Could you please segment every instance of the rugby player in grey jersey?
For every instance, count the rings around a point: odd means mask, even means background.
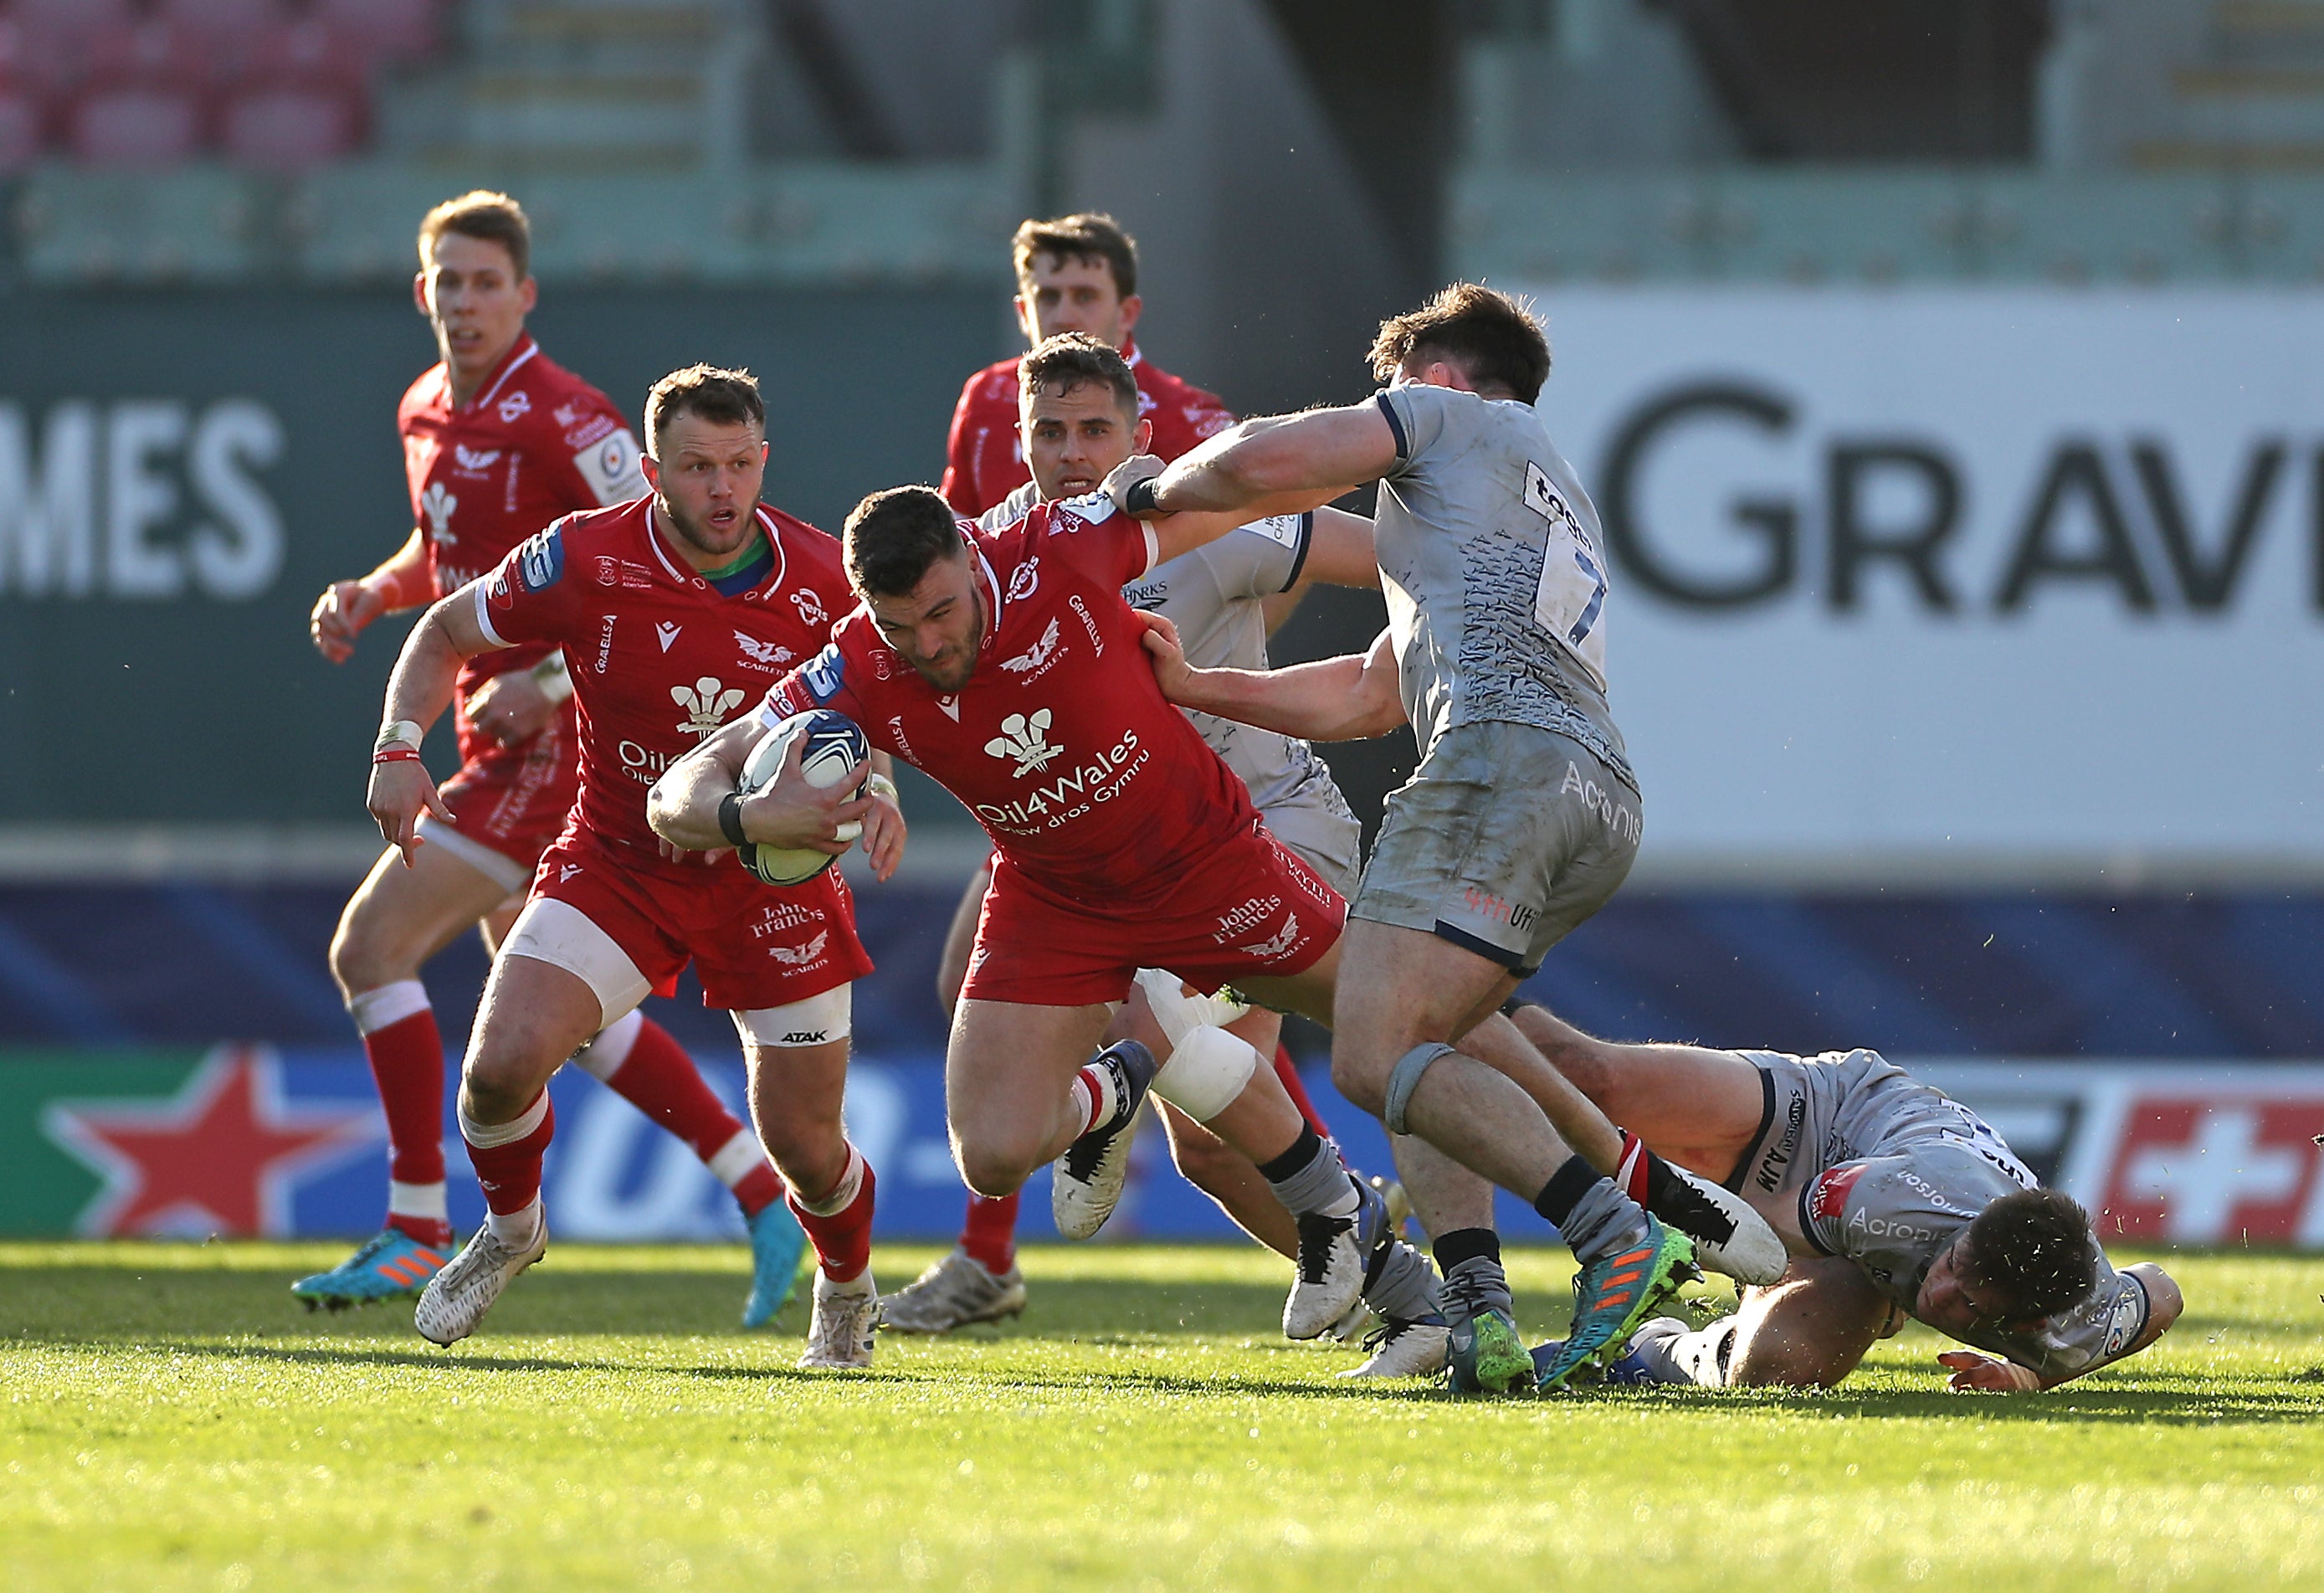
[[[1309,582],[1378,588],[1369,521],[1324,508],[1309,514],[1269,517],[1160,565],[1123,594],[1136,607],[1171,616],[1201,662],[1257,669],[1268,667],[1266,601]],[[989,530],[1010,525],[1043,500],[1067,499],[1097,490],[1110,472],[1147,446],[1151,424],[1140,417],[1136,379],[1123,357],[1100,339],[1070,333],[1046,339],[1019,363],[1021,442],[1034,478],[979,518]],[[1247,785],[1269,829],[1343,894],[1352,895],[1360,866],[1360,827],[1323,762],[1305,742],[1226,720],[1193,714],[1196,727]],[[1396,1241],[1371,1256],[1364,1298],[1381,1319],[1371,1357],[1348,1376],[1428,1375],[1443,1370],[1446,1335],[1432,1272],[1418,1253]],[[1160,1107],[1176,1165],[1254,1238],[1297,1262],[1302,1230],[1255,1164],[1167,1102]],[[963,1245],[883,1303],[883,1326],[909,1332],[941,1332],[1022,1309],[1024,1284],[1013,1265],[996,1275]],[[1187,1005],[1176,978],[1148,972],[1105,1039],[1136,1038],[1165,1056],[1185,1029],[1176,1017]],[[1425,1217],[1489,1205],[1489,1189],[1423,1144],[1398,1144],[1399,1166],[1420,1190]],[[979,874],[955,916],[945,961],[948,993],[958,990],[988,875]],[[1266,1058],[1277,1053],[1280,1014],[1258,1008],[1225,1025]]]
[[[1531,407],[1551,364],[1540,327],[1508,296],[1465,282],[1382,326],[1370,357],[1387,388],[1361,404],[1243,422],[1146,480],[1109,484],[1132,515],[1240,509],[1279,493],[1380,484],[1374,535],[1388,610],[1388,669],[1367,672],[1397,684],[1422,758],[1415,776],[1393,795],[1350,918],[1335,1003],[1333,1080],[1349,1098],[1530,1200],[1588,1260],[1576,1281],[1576,1330],[1545,1385],[1613,1350],[1692,1258],[1689,1238],[1655,1219],[1681,1210],[1688,1191],[1665,1165],[1644,1162],[1645,1228],[1604,1247],[1617,1217],[1582,1155],[1570,1154],[1500,1060],[1458,1048],[1563,937],[1606,902],[1628,873],[1641,834],[1637,785],[1607,704],[1604,644],[1607,588],[1595,511]],[[1453,1327],[1453,1357],[1503,1362],[1515,1334],[1495,1234],[1484,1224],[1435,1236]],[[1320,740],[1308,720],[1268,717],[1270,676],[1242,671],[1186,671],[1163,688],[1180,705]],[[1688,1208],[1685,1227],[1713,1241],[1723,1269],[1771,1282],[1782,1267],[1781,1246],[1747,1211],[1732,1221]],[[1560,1085],[1536,1055],[1517,1069],[1544,1092]],[[1194,677],[1225,686],[1215,698],[1196,693]],[[1314,666],[1327,677],[1366,660]],[[1395,719],[1351,733],[1383,734]]]
[[[1976,1348],[1941,1353],[1953,1389],[2023,1392],[2052,1387],[2146,1348],[2176,1321],[2183,1302],[2173,1280],[2153,1263],[2114,1269],[2096,1240],[2088,1214],[2066,1195],[2047,1190],[1976,1114],[1868,1050],[1804,1059],[1762,1051],[1612,1043],[1593,1039],[1533,1005],[1517,1007],[1515,1023],[1558,1070],[1671,1162],[1719,1180],[1753,1203],[1784,1236],[1794,1259],[1779,1284],[1744,1290],[1739,1311],[1695,1331],[1674,1318],[1651,1320],[1636,1334],[1618,1373],[1625,1381],[1830,1387],[1852,1371],[1873,1343],[1914,1319]]]

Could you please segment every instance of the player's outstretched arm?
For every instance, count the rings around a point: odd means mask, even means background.
[[[358,634],[381,616],[417,607],[428,599],[429,585],[425,547],[420,531],[415,529],[399,551],[361,579],[334,582],[318,598],[310,612],[310,640],[327,661],[339,664],[352,655]]]
[[[682,850],[714,851],[750,842],[788,849],[812,849],[838,857],[852,843],[836,838],[839,824],[866,820],[876,798],[849,796],[846,787],[814,788],[798,772],[804,743],[794,743],[775,779],[747,798],[739,797],[740,777],[752,749],[771,731],[753,714],[729,723],[666,770],[648,793],[648,822],[663,840]]]
[[[2183,1296],[2173,1280],[2160,1265],[2143,1262],[2122,1269],[2124,1275],[2136,1278],[2148,1294],[2149,1320],[2137,1337],[2117,1355],[2093,1362],[2074,1372],[2046,1379],[2032,1369],[1968,1348],[1941,1352],[1938,1362],[1952,1372],[1948,1387],[1956,1392],[2028,1393],[2056,1387],[2105,1366],[2116,1364],[2148,1348],[2173,1325],[2183,1311]]]
[[[1161,615],[1140,613],[1148,632],[1144,639],[1165,697],[1181,707],[1313,741],[1337,741],[1367,738],[1386,734],[1406,722],[1399,691],[1400,676],[1388,633],[1383,631],[1366,654],[1343,656],[1270,671],[1194,668],[1186,662],[1175,626]]]
[[[1300,567],[1296,583],[1288,590],[1261,598],[1267,634],[1271,637],[1295,613],[1310,589],[1318,584],[1379,590],[1380,579],[1374,549],[1372,523],[1370,519],[1332,507],[1314,509],[1306,554]]]
[[[1395,466],[1397,456],[1395,432],[1377,403],[1368,399],[1359,404],[1248,421],[1210,440],[1170,466],[1154,481],[1152,508],[1166,513],[1214,511],[1286,513],[1279,501],[1320,492],[1322,503],[1378,478]]]
[[[505,645],[485,634],[476,616],[475,582],[436,603],[410,634],[389,680],[366,803],[387,842],[401,850],[406,866],[412,866],[420,841],[415,829],[423,810],[449,823],[452,819],[418,754],[426,732],[450,703],[459,670],[468,659]]]

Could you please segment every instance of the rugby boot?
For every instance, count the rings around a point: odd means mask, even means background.
[[[998,1276],[957,1247],[926,1270],[910,1284],[881,1301],[881,1326],[892,1331],[939,1335],[965,1325],[1020,1316],[1026,1306],[1027,1292],[1020,1270],[1013,1264]]]
[[[1653,1215],[1696,1241],[1698,1264],[1750,1284],[1771,1285],[1781,1279],[1790,1262],[1784,1243],[1763,1217],[1738,1196],[1718,1184],[1651,1154],[1635,1136],[1624,1132],[1617,1184]]]
[[[1121,1041],[1100,1052],[1093,1061],[1111,1074],[1116,1109],[1106,1118],[1074,1140],[1053,1166],[1052,1217],[1059,1236],[1071,1240],[1088,1239],[1101,1230],[1120,1200],[1128,1172],[1138,1112],[1159,1068],[1148,1049],[1136,1041]]]
[[[547,1224],[543,1217],[531,1245],[516,1250],[500,1241],[488,1224],[479,1228],[460,1253],[429,1282],[414,1309],[414,1325],[422,1337],[442,1347],[469,1337],[512,1279],[542,1257],[547,1250]]]
[[[1360,1366],[1336,1374],[1343,1380],[1439,1376],[1446,1370],[1451,1332],[1442,1316],[1415,1320],[1385,1319],[1365,1338],[1364,1348],[1371,1354]]]
[[[1684,1283],[1701,1279],[1692,1239],[1648,1214],[1644,1240],[1585,1264],[1575,1275],[1573,1315],[1567,1339],[1538,1375],[1538,1386],[1546,1391],[1564,1387],[1591,1367],[1601,1372],[1606,1362],[1619,1356],[1638,1327]]]
[[[1296,1276],[1284,1308],[1283,1327],[1286,1336],[1296,1340],[1313,1339],[1333,1329],[1352,1310],[1360,1308],[1367,1272],[1374,1252],[1389,1240],[1387,1204],[1379,1191],[1350,1175],[1348,1184],[1357,1196],[1357,1209],[1342,1217],[1305,1211],[1297,1215],[1298,1253]]]
[[[366,1240],[351,1257],[333,1269],[300,1279],[290,1286],[291,1292],[311,1311],[322,1306],[337,1311],[352,1305],[416,1297],[448,1261],[447,1249],[423,1244],[397,1229],[389,1228]]]
[[[809,1369],[866,1369],[872,1365],[874,1331],[880,1313],[880,1301],[870,1269],[846,1283],[835,1283],[817,1268],[813,1292],[813,1315],[808,1329],[807,1349],[796,1365]]]
[[[1473,1260],[1454,1266],[1440,1286],[1447,1332],[1446,1357],[1447,1387],[1455,1394],[1532,1394],[1535,1387],[1535,1367],[1505,1301],[1509,1298],[1505,1276],[1498,1262]]]
[[[794,1293],[806,1244],[806,1235],[782,1199],[776,1199],[745,1220],[753,1263],[753,1284],[742,1312],[742,1325],[746,1330],[764,1327],[788,1303]]]

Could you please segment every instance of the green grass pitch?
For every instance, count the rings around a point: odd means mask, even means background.
[[[287,1280],[340,1254],[316,1246],[0,1245],[0,1582],[11,1588],[478,1588],[1311,1589],[1977,1588],[2324,1587],[2324,1266],[2309,1260],[2177,1256],[2189,1316],[2146,1357],[2044,1396],[1949,1396],[1922,1329],[1888,1342],[1843,1390],[1818,1397],[1616,1391],[1519,1403],[1452,1402],[1416,1385],[1355,1391],[1333,1379],[1351,1356],[1278,1338],[1282,1264],[1248,1248],[1096,1246],[1027,1253],[1034,1303],[1020,1325],[938,1342],[884,1338],[872,1375],[797,1373],[798,1306],[779,1337],[733,1329],[745,1283],[740,1250],[561,1246],[509,1292],[479,1338],[443,1353],[415,1338],[404,1306],[310,1318],[291,1304]],[[1512,1257],[1526,1329],[1556,1329],[1566,1265],[1532,1251]],[[932,1253],[891,1246],[877,1261],[888,1283],[906,1282]]]

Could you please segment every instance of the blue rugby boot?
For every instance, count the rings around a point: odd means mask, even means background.
[[[807,1245],[806,1235],[783,1200],[776,1199],[745,1220],[753,1263],[752,1286],[741,1319],[745,1330],[766,1327],[792,1298]]]
[[[445,1248],[426,1245],[394,1228],[388,1228],[366,1240],[351,1257],[333,1269],[300,1279],[291,1285],[291,1292],[311,1311],[322,1306],[336,1311],[359,1304],[416,1298],[449,1259]]]
[[[1538,1369],[1538,1386],[1545,1391],[1565,1387],[1588,1367],[1602,1371],[1607,1362],[1618,1357],[1636,1329],[1684,1283],[1701,1278],[1692,1238],[1648,1214],[1644,1241],[1586,1263],[1574,1278],[1574,1311],[1569,1337],[1546,1366]]]

